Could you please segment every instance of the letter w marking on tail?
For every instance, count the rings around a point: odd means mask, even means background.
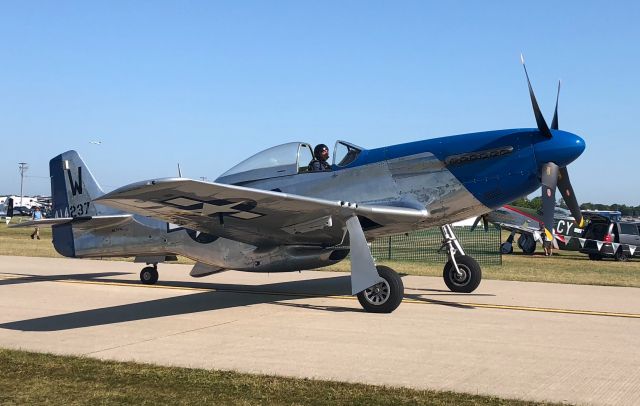
[[[82,184],[82,170],[81,172],[82,167],[78,167],[78,173],[77,182],[74,181],[70,169],[67,172],[70,185],[73,196],[76,196],[77,194],[81,194],[83,193]]]

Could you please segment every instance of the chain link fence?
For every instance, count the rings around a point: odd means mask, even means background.
[[[439,226],[411,233],[378,238],[371,243],[371,249],[373,257],[378,260],[417,261],[431,263],[443,263],[447,262],[446,249],[440,250],[443,238]],[[502,257],[500,252],[501,236],[501,231],[491,226],[486,233],[481,226],[471,233],[471,226],[452,227],[466,254],[471,256],[482,265],[502,265]]]

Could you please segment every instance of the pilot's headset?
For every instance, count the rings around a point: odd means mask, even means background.
[[[325,161],[327,159],[323,159],[322,154],[323,150],[325,150],[325,148],[328,152],[328,147],[324,144],[319,144],[315,146],[314,151],[314,156],[317,160],[321,161]]]

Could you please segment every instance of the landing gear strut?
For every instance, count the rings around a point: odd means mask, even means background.
[[[147,285],[151,285],[155,284],[158,280],[159,276],[157,269],[157,262],[151,265],[153,266],[148,266],[142,269],[140,273],[140,279],[142,283]]]
[[[465,254],[463,249],[449,224],[441,226],[441,230],[443,237],[443,241],[441,249],[446,249],[449,260],[445,265],[443,271],[443,278],[446,285],[451,291],[461,293],[471,293],[478,287],[481,281],[482,277],[481,267],[474,258]]]

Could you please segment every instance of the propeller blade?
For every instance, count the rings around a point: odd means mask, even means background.
[[[558,84],[557,94],[556,103],[554,114],[551,126],[551,129],[555,130],[559,130],[558,123],[558,106],[560,89],[561,85],[561,81],[559,81]]]
[[[579,205],[570,181],[568,171],[566,167],[560,168],[558,178],[558,184],[563,198],[566,204],[575,220],[577,228],[584,228],[584,219],[581,213]]]
[[[489,227],[487,218],[485,217],[487,216],[482,216],[483,224],[485,233],[488,232]]]
[[[538,104],[530,81],[526,67],[524,61],[523,55],[521,53],[521,61],[524,69],[528,84],[529,92],[534,113],[539,131],[548,138],[553,137],[546,122],[542,114]]]
[[[557,165],[552,162],[547,162],[542,168],[542,193],[543,215],[543,219],[546,237],[548,241],[553,241],[554,216],[555,208],[555,195],[558,177],[558,173],[559,169]]]

